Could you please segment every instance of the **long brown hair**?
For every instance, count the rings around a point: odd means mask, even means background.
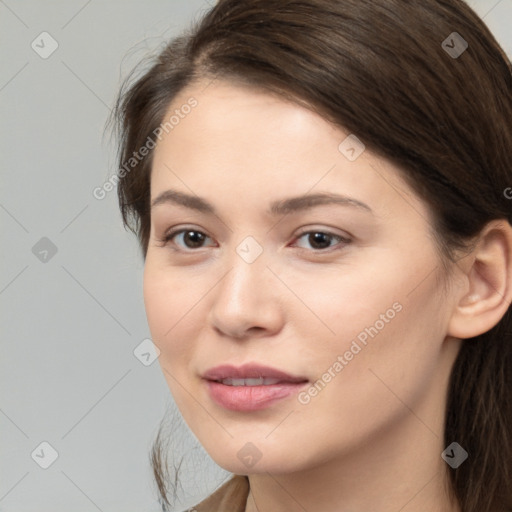
[[[150,192],[151,152],[127,170],[126,162],[156,134],[170,104],[177,94],[198,79],[219,78],[246,83],[307,106],[360,138],[368,148],[397,165],[412,188],[430,206],[435,218],[435,228],[444,261],[453,260],[454,249],[460,249],[492,219],[512,220],[512,64],[484,23],[462,0],[222,0],[186,33],[170,42],[138,80],[128,80],[120,92],[115,113],[120,138],[119,155],[120,172],[118,194],[124,223],[137,234],[145,255],[150,231]],[[465,340],[453,368],[449,386],[445,428],[445,447],[455,440],[469,452],[469,459],[450,473],[450,491],[464,512],[512,511],[512,312],[510,307],[498,325],[483,335]],[[168,503],[168,481],[159,437],[152,452],[154,471],[163,504]]]

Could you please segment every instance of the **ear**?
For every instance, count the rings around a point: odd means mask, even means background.
[[[461,270],[464,283],[456,297],[455,307],[449,323],[447,334],[460,339],[475,337],[488,331],[498,323],[511,305],[512,299],[512,227],[506,220],[496,220],[487,224],[478,237],[474,248],[471,253],[458,262],[457,266]]]

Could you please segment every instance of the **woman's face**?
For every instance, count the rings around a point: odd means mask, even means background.
[[[151,179],[151,232],[144,273],[144,297],[152,339],[161,351],[159,361],[175,401],[194,434],[218,464],[234,473],[287,472],[310,468],[351,454],[372,442],[406,434],[419,443],[441,433],[447,378],[456,353],[446,337],[454,297],[443,281],[440,260],[430,231],[430,214],[390,163],[364,149],[352,135],[332,125],[310,111],[267,94],[222,82],[191,86],[176,99],[165,118],[180,112],[155,149]]]

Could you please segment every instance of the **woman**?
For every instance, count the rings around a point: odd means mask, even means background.
[[[169,388],[188,426],[216,463],[235,475],[194,511],[302,511],[343,512],[440,511],[481,512],[512,510],[512,314],[512,165],[512,65],[482,21],[461,0],[223,0],[186,34],[170,42],[149,70],[120,94],[116,113],[120,129],[119,196],[124,222],[138,235],[145,258],[144,295],[149,326]],[[163,505],[169,502],[158,442],[152,455]]]

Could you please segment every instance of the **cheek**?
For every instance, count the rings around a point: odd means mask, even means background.
[[[298,298],[290,297],[286,304],[287,312],[292,312],[291,323],[293,327],[301,325],[298,331],[303,342],[303,350],[309,351],[311,356],[317,361],[325,357],[332,359],[333,354],[342,354],[349,349],[352,341],[357,338],[363,343],[371,335],[365,330],[377,324],[377,331],[389,330],[388,325],[394,322],[401,312],[405,294],[406,285],[397,278],[394,269],[382,270],[382,266],[373,262],[365,266],[360,264],[358,268],[350,264],[315,269],[311,271],[282,269],[281,274],[283,279],[296,294]]]
[[[143,290],[145,309],[149,327],[154,341],[161,344],[165,337],[166,332],[173,327],[173,318],[175,315],[177,302],[175,293],[169,293],[167,287],[166,280],[161,278],[158,274],[150,269],[147,262],[144,273],[144,279]]]
[[[201,297],[196,287],[190,285],[184,280],[179,278],[178,274],[170,269],[160,269],[150,261],[147,260],[144,272],[144,281],[143,288],[145,309],[149,327],[153,341],[161,351],[160,362],[174,366],[193,350],[193,344],[190,333],[185,337],[184,332],[202,324],[192,321],[195,311],[195,305],[200,301]]]
[[[350,432],[350,425],[360,425],[358,436],[370,436],[372,431],[391,425],[409,414],[409,408],[416,410],[436,383],[443,333],[443,322],[437,305],[432,298],[432,291],[411,298],[406,296],[391,304],[387,295],[372,298],[372,309],[351,307],[339,315],[337,326],[341,334],[333,344],[322,343],[318,348],[318,352],[330,355],[319,359],[317,379],[303,401],[311,400],[306,406],[329,415],[342,431]]]
[[[418,286],[425,272],[404,263],[401,269],[387,269],[384,273],[381,266],[373,265],[374,270],[364,273],[339,272],[337,280],[320,278],[302,281],[302,298],[320,318],[309,314],[307,321],[297,313],[295,322],[302,323],[302,338],[306,341],[301,351],[303,358],[312,362],[315,383],[302,398],[305,408],[318,408],[333,414],[333,421],[343,422],[344,416],[352,421],[356,418],[368,426],[370,415],[376,422],[397,413],[398,409],[408,411],[397,397],[409,404],[415,404],[429,388],[435,378],[447,321],[447,314],[434,277],[430,277]]]
[[[143,289],[146,314],[152,340],[159,349],[160,353],[158,360],[164,377],[175,402],[182,413],[187,417],[194,417],[194,410],[188,394],[183,391],[183,387],[190,378],[191,366],[195,349],[194,339],[198,339],[194,332],[195,327],[202,324],[193,318],[197,311],[194,306],[200,298],[194,287],[184,283],[171,269],[160,269],[147,259],[144,274],[144,282]]]

